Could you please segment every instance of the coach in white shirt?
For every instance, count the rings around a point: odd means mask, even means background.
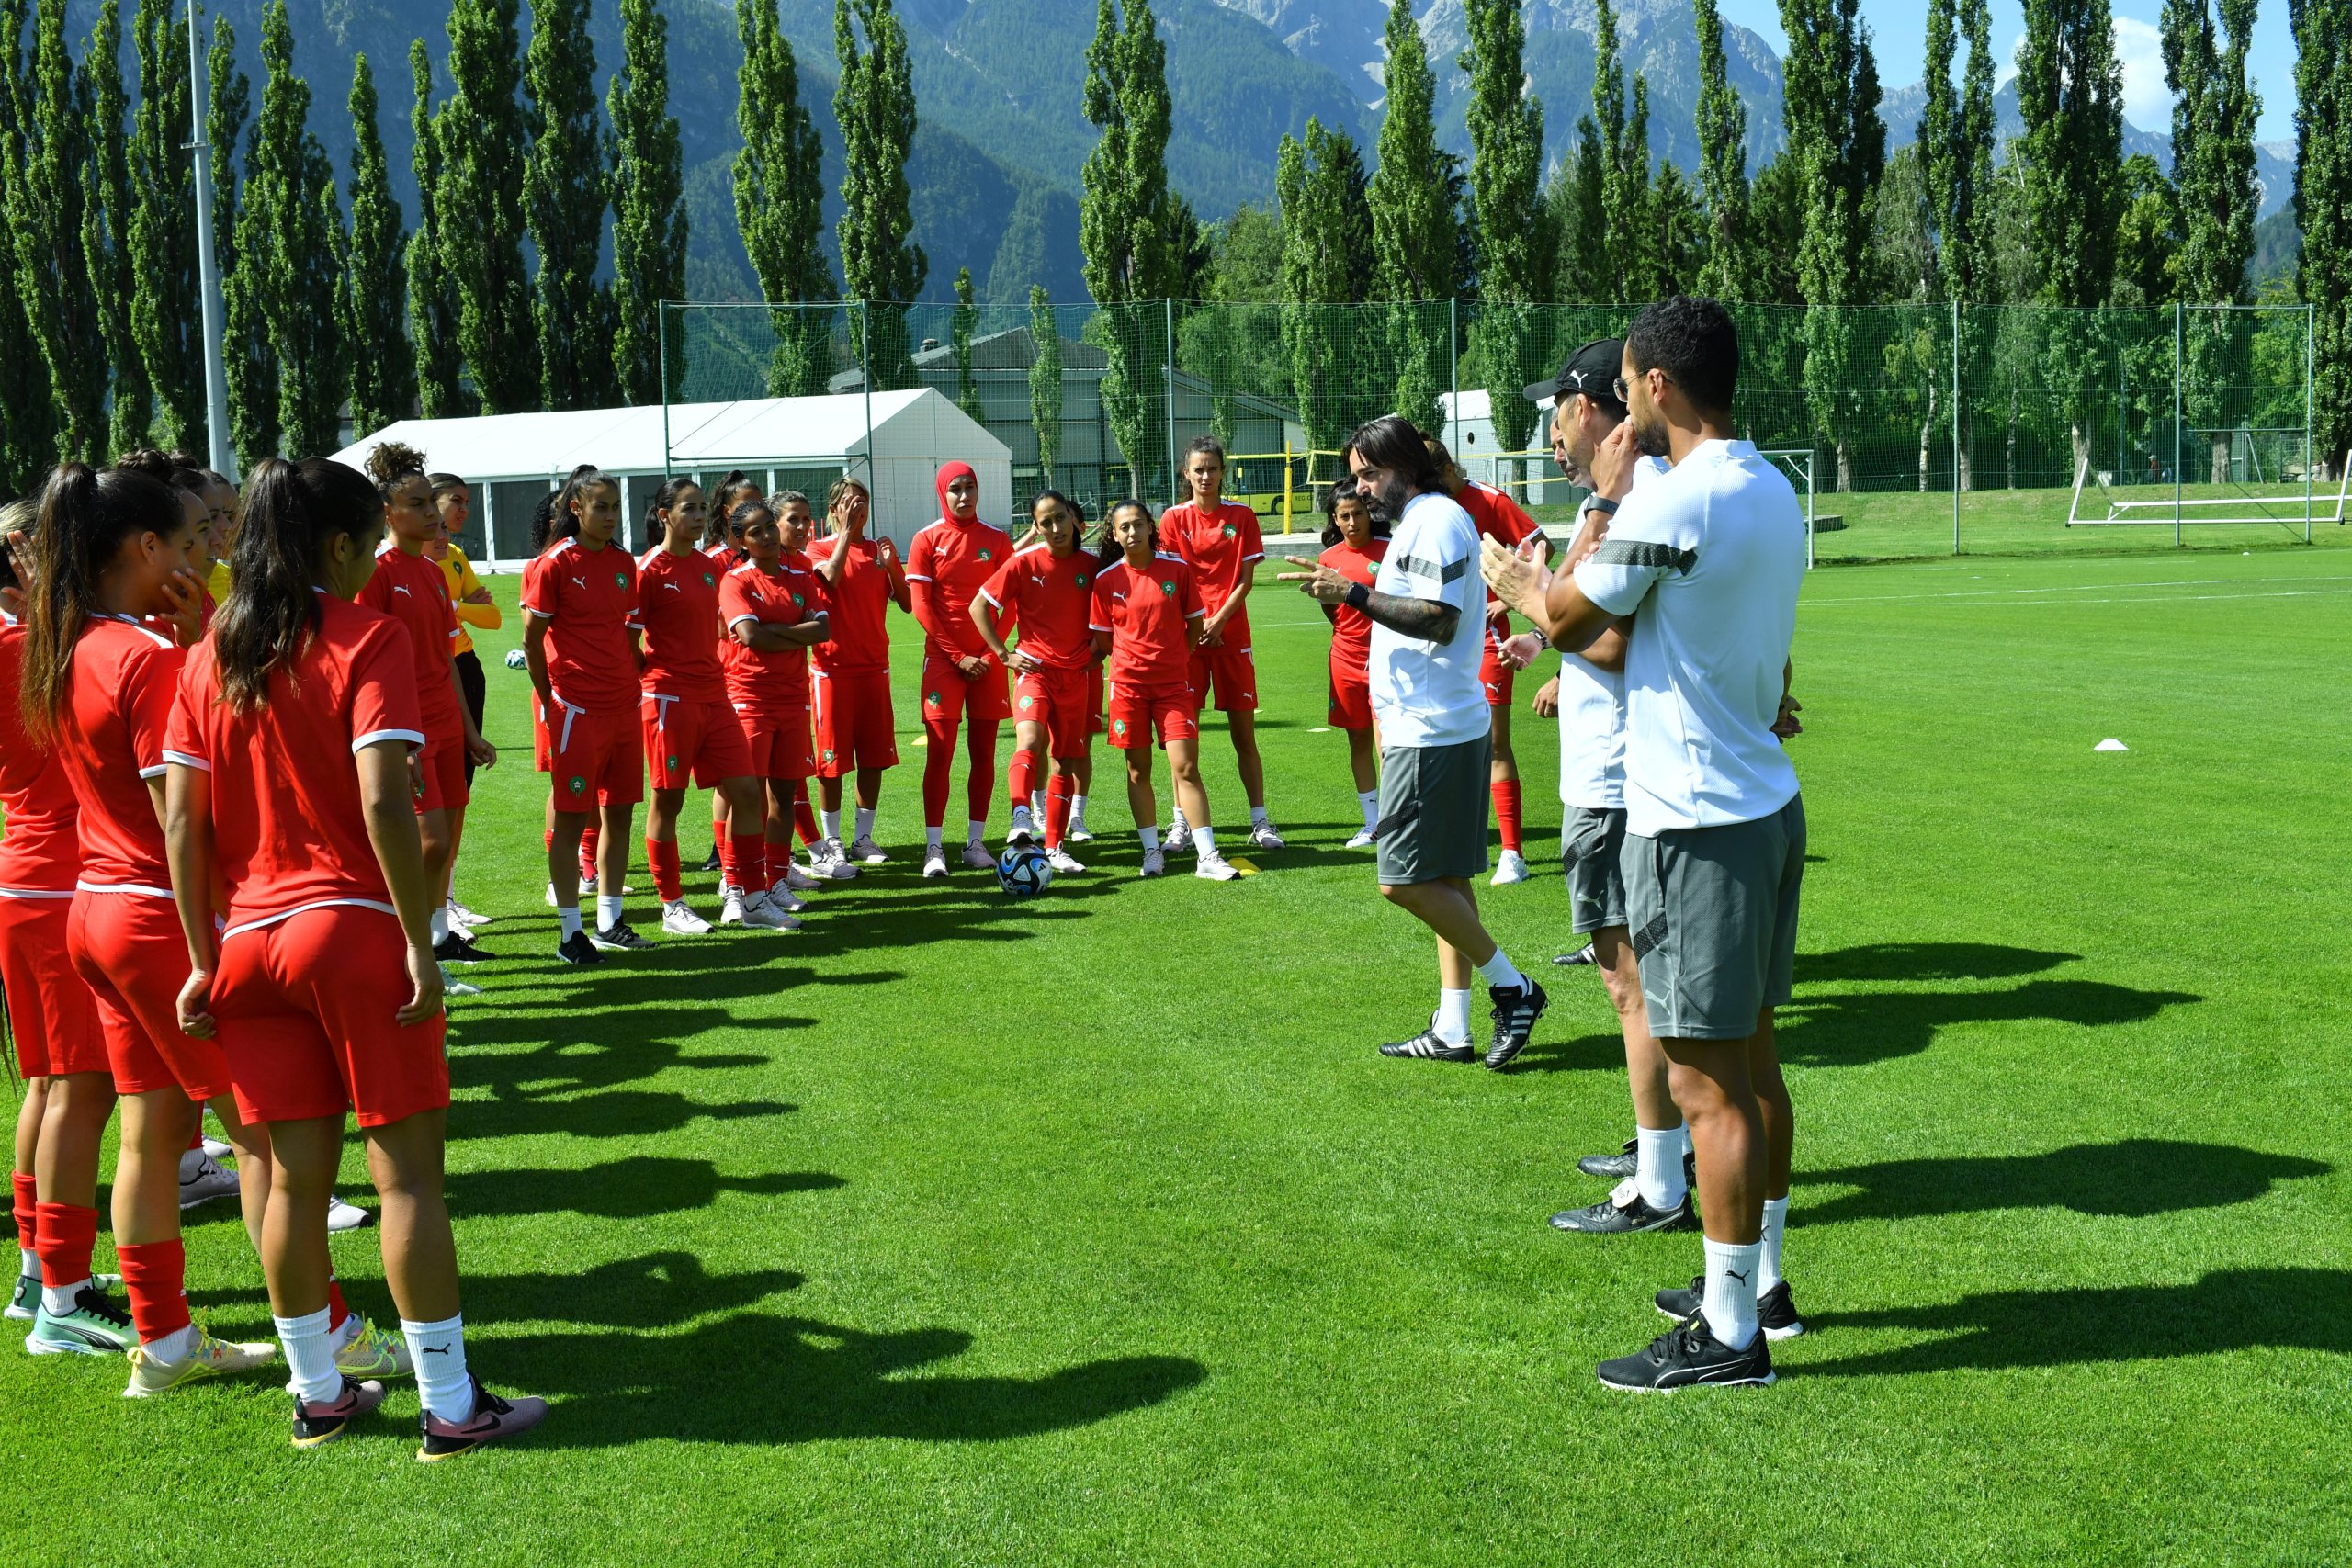
[[[1777,737],[1804,558],[1803,514],[1788,479],[1732,433],[1729,412],[1739,361],[1736,330],[1720,304],[1686,297],[1647,307],[1629,330],[1616,390],[1630,416],[1596,451],[1592,475],[1600,506],[1615,509],[1605,539],[1541,593],[1542,624],[1555,647],[1577,650],[1627,615],[1624,884],[1648,1021],[1670,1063],[1670,1089],[1691,1130],[1705,1234],[1706,1270],[1693,1291],[1661,1292],[1660,1308],[1686,1319],[1643,1352],[1600,1365],[1604,1385],[1640,1389],[1772,1382],[1768,1336],[1758,1325],[1758,1294],[1767,1293],[1782,1335],[1802,1331],[1777,1268],[1779,1217],[1784,1213],[1791,1115],[1771,1036],[1771,1009],[1789,1000],[1806,829],[1796,775]],[[1539,573],[1508,552],[1488,551],[1484,570],[1507,604],[1525,601]],[[1633,492],[1634,465],[1642,454],[1668,457],[1672,470]],[[1780,1193],[1768,1239],[1766,1202]]]
[[[1452,1062],[1477,1060],[1469,1030],[1471,973],[1475,970],[1488,987],[1494,1026],[1486,1064],[1498,1069],[1525,1046],[1548,998],[1539,985],[1518,970],[1480,921],[1471,879],[1486,870],[1491,721],[1479,673],[1485,631],[1476,533],[1468,513],[1448,495],[1420,432],[1393,413],[1369,422],[1351,436],[1347,455],[1356,480],[1395,521],[1385,558],[1371,590],[1325,567],[1281,577],[1322,604],[1351,604],[1373,622],[1368,678],[1382,745],[1379,817],[1374,831],[1381,893],[1430,928],[1438,939],[1441,1003],[1429,1027],[1409,1040],[1380,1047],[1385,1055]]]

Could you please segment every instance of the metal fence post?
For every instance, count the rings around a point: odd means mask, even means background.
[[[857,304],[860,324],[861,382],[864,395],[864,420],[865,431],[865,457],[869,487],[878,487],[879,479],[873,444],[872,395],[873,367],[870,347],[870,301],[860,300]]]
[[[670,416],[672,388],[668,375],[667,337],[667,316],[671,302],[662,301],[657,304],[657,333],[662,362],[664,370],[662,390],[662,441],[663,448],[662,469],[666,480],[671,472],[671,434]]]
[[[1170,474],[1170,495],[1176,495],[1180,477],[1177,462],[1176,412],[1174,377],[1173,299],[1164,299],[1163,303],[1163,356],[1167,407],[1166,423]]]
[[[2177,547],[2181,543],[2182,495],[2182,428],[2183,412],[2182,374],[2184,331],[2184,306],[2177,300],[2174,367],[2175,405],[2174,474],[2174,542]]]
[[[1451,388],[1450,406],[1453,415],[1452,427],[1447,444],[1450,451],[1461,451],[1460,427],[1462,415],[1459,368],[1459,341],[1458,299],[1449,296],[1449,381]]]
[[[2314,432],[2313,407],[2313,307],[2307,303],[2304,307],[2306,326],[2305,399],[2305,491],[2304,543],[2311,543]]]
[[[1951,444],[1953,468],[1951,479],[1952,490],[1952,553],[1956,556],[1962,553],[1961,494],[1962,457],[1961,412],[1962,373],[1961,336],[1962,329],[1962,315],[1960,300],[1951,301],[1952,341],[1951,419]]]

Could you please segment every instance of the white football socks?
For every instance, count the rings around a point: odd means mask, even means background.
[[[1070,825],[1080,829],[1084,827],[1085,811],[1087,797],[1084,794],[1077,794],[1072,795]]]
[[[1047,806],[1047,792],[1044,789],[1034,789],[1031,794],[1028,803],[1034,818],[1040,823],[1046,819]]]
[[[967,845],[982,843],[985,838],[987,826],[986,821],[977,820],[967,820]]]
[[[1781,1264],[1789,1198],[1767,1199],[1763,1206],[1761,1247],[1762,1251],[1757,1287],[1759,1295],[1780,1283],[1783,1278]]]
[[[1364,830],[1369,833],[1374,829],[1377,824],[1378,800],[1378,791],[1360,792],[1357,795]]]
[[[92,1283],[91,1277],[86,1276],[82,1280],[61,1287],[53,1288],[43,1285],[41,1292],[43,1308],[53,1316],[61,1316],[74,1310],[74,1301],[80,1291]],[[38,1264],[33,1269],[26,1270],[28,1277],[38,1272]]]
[[[560,940],[567,941],[582,933],[582,913],[576,903],[571,906],[559,908],[558,912],[561,935]]]
[[[435,908],[429,918],[430,937],[436,945],[449,935],[449,921],[446,902],[442,907]]]
[[[401,1318],[400,1326],[410,1351],[423,1405],[428,1414],[448,1422],[465,1422],[473,1413],[471,1381],[468,1372],[463,1337],[462,1314],[435,1323],[416,1323]]]
[[[841,821],[841,812],[837,809],[820,810],[820,816],[822,836],[828,840],[838,840]]]
[[[1143,826],[1138,829],[1143,848],[1147,852],[1159,850],[1159,836],[1158,829],[1153,826]]]
[[[1468,989],[1442,989],[1440,1006],[1432,1027],[1439,1039],[1450,1044],[1465,1044],[1470,1040],[1470,993]]]
[[[37,1256],[34,1252],[20,1247],[20,1277],[31,1279],[39,1279],[41,1272]]]
[[[273,1324],[285,1350],[289,1374],[288,1390],[305,1402],[326,1403],[339,1393],[343,1378],[335,1364],[330,1326],[331,1308],[323,1307],[311,1314],[294,1318],[273,1316]]]
[[[1250,820],[1253,828],[1262,828],[1269,826],[1270,820],[1267,808],[1262,806],[1252,806],[1250,809]]]
[[[1521,972],[1515,966],[1498,944],[1489,960],[1477,965],[1477,972],[1490,987],[1501,989],[1528,989],[1529,983]]]
[[[1182,841],[1189,838],[1190,826],[1182,809],[1179,807],[1172,818],[1169,837],[1171,843]]]
[[[199,1342],[200,1332],[192,1323],[156,1340],[142,1342],[141,1348],[152,1359],[167,1363],[183,1360],[194,1351]]]
[[[944,826],[928,826],[925,830],[927,850],[933,853],[944,853]]]
[[[1212,828],[1204,826],[1191,829],[1190,840],[1196,854],[1204,858],[1214,857],[1217,854]]]
[[[1637,1184],[1643,1200],[1655,1209],[1670,1210],[1682,1202],[1688,1191],[1682,1159],[1684,1131],[1682,1125],[1660,1131],[1636,1126]]]
[[[1758,1330],[1757,1315],[1757,1280],[1763,1247],[1761,1241],[1738,1246],[1708,1238],[1704,1242],[1705,1273],[1702,1311],[1708,1330],[1716,1341],[1734,1350],[1747,1348]]]
[[[855,809],[855,834],[857,838],[871,839],[876,817],[876,810],[860,807]]]
[[[599,931],[608,931],[623,923],[624,899],[621,894],[599,892],[596,902]]]

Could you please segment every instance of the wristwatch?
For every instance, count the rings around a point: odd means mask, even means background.
[[[1598,511],[1605,515],[1615,514],[1619,510],[1620,502],[1594,494],[1587,496],[1582,510]]]

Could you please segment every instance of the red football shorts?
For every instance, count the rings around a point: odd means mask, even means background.
[[[651,785],[658,789],[684,789],[691,784],[706,789],[717,787],[723,779],[752,776],[752,751],[744,728],[732,705],[725,701],[699,701],[647,694],[639,705],[639,727]]]
[[[1253,660],[1250,649],[1227,645],[1212,648],[1194,647],[1192,653],[1190,684],[1201,706],[1212,705],[1220,712],[1254,711],[1259,705]]]
[[[997,723],[1012,716],[1005,670],[994,658],[988,659],[988,669],[978,680],[969,680],[948,660],[927,649],[922,672],[921,695],[922,720],[926,729],[952,732],[965,717],[975,723]]]
[[[1023,673],[1016,682],[1015,720],[1040,723],[1047,729],[1047,753],[1054,758],[1076,758],[1087,752],[1093,713],[1091,671],[1084,669],[1056,669]]]
[[[748,740],[751,775],[764,779],[797,781],[810,777],[813,768],[809,711],[807,707],[752,713],[738,712]]]
[[[555,810],[567,813],[586,812],[598,806],[634,805],[644,797],[644,761],[641,737],[634,716],[594,714],[567,705],[560,705],[555,723],[549,726],[551,793]]]
[[[1104,666],[1099,661],[1089,667],[1088,704],[1090,734],[1102,734],[1107,732],[1106,699]]]
[[[1515,671],[1499,660],[1495,638],[1491,627],[1483,641],[1480,679],[1485,690],[1489,707],[1508,708],[1512,702]]]
[[[550,756],[552,742],[535,692],[529,699],[533,728],[535,769],[537,773],[550,772]]]
[[[856,771],[894,768],[899,762],[890,679],[887,670],[839,674],[812,669],[813,708],[817,773],[836,780]]]
[[[144,1093],[177,1086],[193,1100],[206,1100],[231,1091],[231,1075],[218,1042],[194,1040],[177,1027],[177,998],[189,972],[187,950],[173,900],[143,894],[84,892],[72,900],[67,942],[74,966],[94,997],[117,1089],[121,1094]]]
[[[348,1109],[362,1126],[382,1126],[450,1104],[443,1015],[403,1028],[395,1016],[411,996],[402,931],[396,915],[363,905],[333,905],[306,909],[266,925],[232,928],[223,939],[211,999],[241,1113],[247,1120],[267,1122],[341,1117]]]
[[[95,1000],[69,954],[67,936],[73,897],[0,896],[0,991],[4,991],[21,1075],[29,1077],[111,1070]]]
[[[1367,671],[1363,668],[1342,665],[1334,660],[1329,669],[1329,694],[1326,720],[1331,727],[1351,731],[1369,729],[1374,724]]]
[[[1109,739],[1114,747],[1124,750],[1142,743],[1155,734],[1162,749],[1172,739],[1197,739],[1198,697],[1191,686],[1168,684],[1138,689],[1112,685],[1108,691]]]
[[[423,784],[417,798],[416,810],[421,814],[435,810],[462,809],[469,803],[470,789],[465,775],[465,752],[462,730],[456,737],[437,737],[428,743],[419,761]]]

